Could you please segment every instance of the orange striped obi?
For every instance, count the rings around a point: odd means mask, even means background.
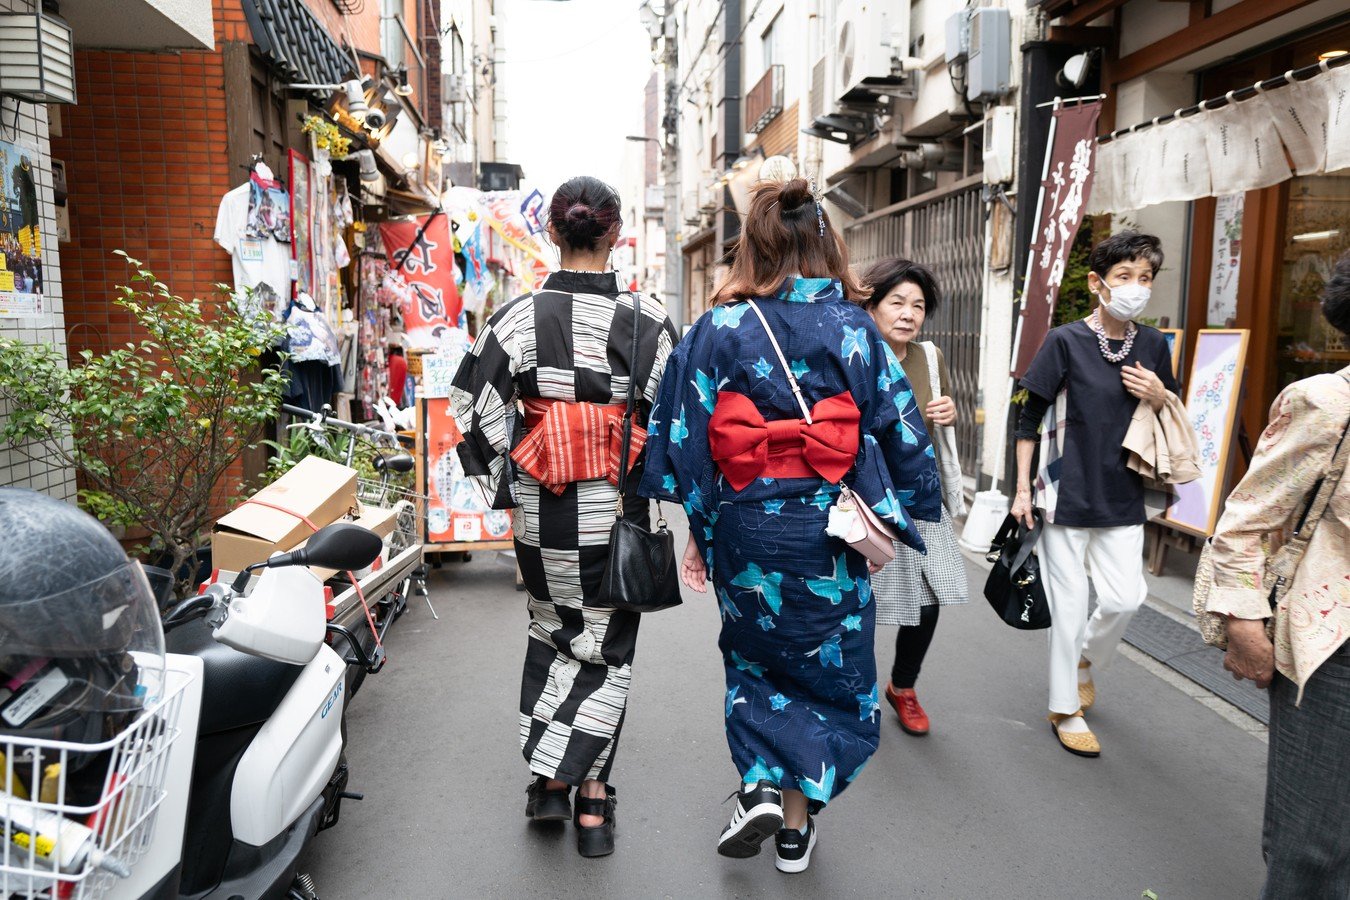
[[[523,402],[527,434],[510,454],[513,461],[554,494],[561,495],[571,482],[605,478],[617,486],[622,443],[624,404],[604,405],[539,398],[525,398]],[[634,464],[647,438],[647,429],[635,420],[631,432],[629,468]]]

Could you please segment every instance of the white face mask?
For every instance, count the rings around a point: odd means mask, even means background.
[[[1112,317],[1122,322],[1131,320],[1144,310],[1151,298],[1151,288],[1137,283],[1129,283],[1109,290],[1109,304],[1104,308]]]

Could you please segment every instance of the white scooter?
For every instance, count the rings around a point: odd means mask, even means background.
[[[179,724],[184,733],[169,752],[165,792],[151,842],[129,877],[118,881],[109,896],[113,900],[294,898],[317,900],[311,879],[297,873],[297,858],[316,832],[337,823],[341,800],[361,798],[344,790],[349,776],[344,756],[344,679],[350,664],[378,671],[383,657],[370,658],[350,631],[326,623],[323,584],[305,566],[357,571],[371,564],[381,551],[381,537],[359,526],[340,522],[317,531],[302,548],[250,567],[231,584],[211,583],[201,595],[181,603],[164,619],[169,666],[195,673]],[[345,659],[324,642],[326,633],[339,634],[351,651]],[[250,569],[264,569],[249,591]]]

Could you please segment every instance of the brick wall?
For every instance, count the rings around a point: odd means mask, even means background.
[[[224,41],[252,41],[238,0],[214,0],[216,51],[170,53],[77,50],[76,61],[78,104],[61,110],[61,136],[52,140],[52,155],[66,163],[71,242],[60,244],[70,354],[86,348],[97,352],[139,338],[130,315],[112,304],[117,284],[124,283],[126,265],[112,251],[120,249],[145,263],[173,292],[186,297],[214,298],[214,284],[232,282],[231,259],[212,239],[220,197],[246,177],[244,171],[232,172],[226,159],[226,104],[221,47]],[[242,466],[236,463],[221,487],[232,491],[242,478]]]
[[[25,146],[30,151],[41,213],[43,288],[47,310],[41,317],[0,318],[0,336],[65,347],[66,335],[63,300],[62,249],[57,243],[51,169],[48,113],[46,107],[5,98],[0,103],[0,119],[5,124],[0,140]],[[0,486],[19,486],[41,491],[61,499],[73,500],[77,492],[73,470],[42,459],[30,462],[27,453],[42,457],[41,448],[29,446],[14,448],[0,446]],[[31,12],[36,4],[32,0],[0,0],[0,12]],[[9,412],[0,401],[0,421]],[[11,129],[17,107],[17,136]]]

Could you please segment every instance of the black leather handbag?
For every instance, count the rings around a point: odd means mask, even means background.
[[[636,409],[637,370],[641,316],[639,298],[633,294],[634,310],[632,354],[630,358],[630,376],[623,425],[615,519],[609,538],[609,553],[598,596],[587,604],[592,607],[644,613],[663,610],[681,604],[675,557],[674,539],[658,506],[657,530],[653,532],[623,517],[625,491],[628,479],[631,432]]]
[[[1014,628],[1029,630],[1045,629],[1051,626],[1051,616],[1037,557],[1032,552],[1042,530],[1040,513],[1034,512],[1036,527],[1029,529],[1011,515],[1007,516],[993,540],[986,559],[994,564],[984,586],[985,597],[1003,621]]]

